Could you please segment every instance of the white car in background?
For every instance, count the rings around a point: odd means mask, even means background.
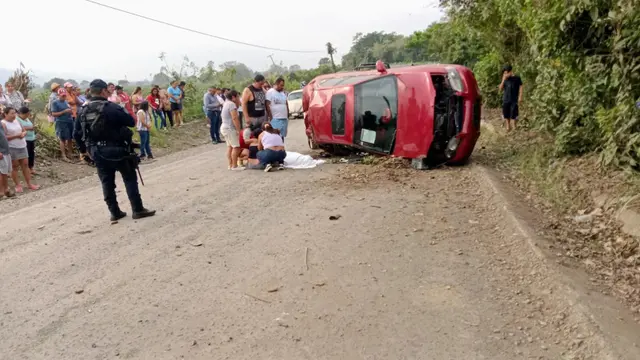
[[[290,115],[291,118],[302,118],[304,114],[303,115],[302,102],[302,94],[303,96],[302,90],[296,90],[289,93],[287,99]]]

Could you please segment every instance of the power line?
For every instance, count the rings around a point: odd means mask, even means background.
[[[320,53],[324,51],[296,50],[277,48],[270,47],[249,43],[231,39],[211,34],[177,25],[160,20],[152,18],[139,14],[118,8],[95,1],[91,0],[84,0],[84,1],[106,8],[151,21],[172,27],[209,37],[225,41],[243,45],[263,49],[283,52],[302,53]]]

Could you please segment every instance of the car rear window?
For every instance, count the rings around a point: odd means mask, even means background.
[[[345,120],[346,100],[346,96],[343,94],[337,94],[332,97],[331,106],[332,133],[336,135],[345,135]]]

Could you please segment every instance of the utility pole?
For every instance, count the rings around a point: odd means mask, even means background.
[[[266,56],[271,59],[272,63],[274,66],[274,67],[278,67],[277,66],[273,58],[273,55],[275,54],[271,54],[271,55]]]

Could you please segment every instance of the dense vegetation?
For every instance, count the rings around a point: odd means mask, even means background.
[[[333,59],[336,49],[327,42],[327,56],[320,59],[317,68],[305,70],[296,65],[273,64],[264,74],[272,81],[278,76],[285,76],[288,90],[298,89],[301,81],[308,81],[317,75],[352,68],[360,64],[382,59],[390,63],[440,62],[462,64],[472,68],[478,80],[487,107],[497,107],[500,103],[500,95],[497,90],[503,65],[510,63],[525,82],[525,120],[529,125],[552,134],[555,141],[554,148],[557,156],[599,152],[603,163],[637,169],[640,161],[640,111],[637,106],[640,98],[640,9],[636,0],[577,0],[570,2],[554,0],[440,0],[447,15],[445,19],[407,37],[393,33],[377,32],[355,34],[351,49],[342,57],[341,66],[336,66]],[[170,68],[161,53],[160,60],[165,64],[152,79],[138,84],[130,84],[125,79],[118,82],[124,86],[166,84],[174,77],[188,81],[187,117],[201,116],[201,96],[207,86],[212,85],[240,89],[249,84],[254,72],[241,62],[229,62],[216,66],[212,61],[203,67],[198,67],[186,57],[179,68]]]
[[[551,133],[555,140],[554,148],[557,155],[577,155],[592,152],[600,152],[602,163],[638,169],[640,159],[640,4],[634,0],[577,0],[569,2],[562,0],[441,0],[440,5],[446,10],[446,20],[433,24],[409,37],[378,32],[356,36],[350,52],[343,57],[342,65],[350,69],[361,62],[370,62],[380,58],[388,62],[437,62],[462,64],[472,68],[478,80],[487,106],[494,107],[501,103],[497,88],[501,78],[501,68],[506,64],[512,64],[525,83],[525,106],[530,110],[525,112],[529,125]]]
[[[640,7],[635,0],[576,0],[571,2],[556,0],[442,0],[441,5],[447,10],[448,20],[416,33],[407,41],[409,47],[422,49],[424,56],[430,60],[461,63],[471,67],[477,76],[488,105],[497,105],[499,100],[496,88],[500,79],[500,66],[509,62],[524,79],[530,125],[553,133],[555,140],[555,149],[558,154],[581,154],[595,151],[600,152],[602,163],[637,168],[640,160],[640,112],[636,104],[640,97]]]

